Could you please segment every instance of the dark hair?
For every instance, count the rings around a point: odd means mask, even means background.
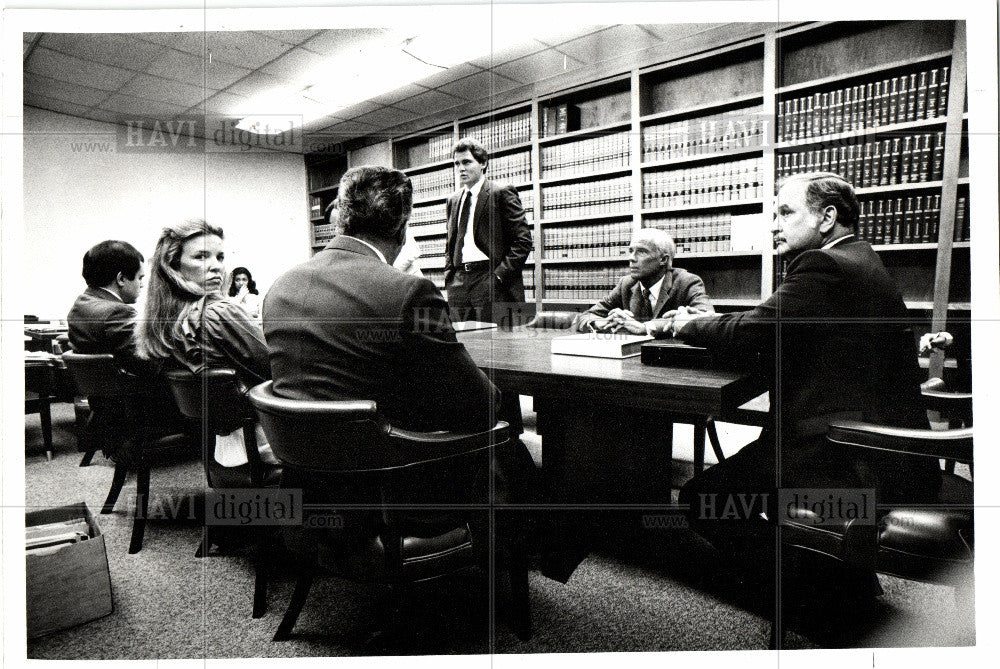
[[[396,239],[411,214],[413,189],[410,179],[400,171],[380,166],[360,166],[349,170],[341,179],[338,194],[339,223],[343,235],[368,235],[380,238]]]
[[[488,162],[488,153],[486,149],[481,143],[474,139],[466,136],[454,145],[452,155],[465,151],[469,151],[477,162],[483,165],[484,172]]]
[[[118,240],[107,240],[96,245],[86,252],[83,258],[82,275],[89,287],[105,287],[114,282],[120,272],[130,280],[134,279],[144,260],[142,254],[129,243]]]
[[[255,283],[249,270],[245,267],[240,266],[233,269],[230,275],[230,286],[227,294],[232,297],[238,293],[238,289],[235,285],[234,280],[237,275],[242,274],[246,275],[248,280],[247,285],[248,292],[252,294],[258,295],[259,293]]]
[[[793,175],[780,180],[778,184],[778,189],[794,181],[806,181],[805,196],[806,205],[813,211],[817,213],[829,206],[836,207],[838,223],[857,231],[859,212],[859,203],[853,187],[847,181],[837,174],[828,172],[813,172]]]

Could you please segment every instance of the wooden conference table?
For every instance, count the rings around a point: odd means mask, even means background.
[[[457,335],[477,364],[501,390],[532,396],[538,416],[538,431],[543,441],[543,474],[552,500],[585,503],[636,503],[669,501],[672,422],[703,424],[705,416],[725,416],[766,390],[762,380],[748,373],[728,370],[646,366],[636,357],[621,360],[550,354],[550,339],[567,334],[567,330],[549,330],[520,327],[509,330],[498,329],[462,332]],[[700,429],[700,438],[703,449],[705,431]]]

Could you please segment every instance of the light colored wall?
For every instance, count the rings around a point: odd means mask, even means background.
[[[149,259],[162,226],[180,219],[200,217],[222,227],[226,235],[227,267],[248,266],[263,293],[279,274],[310,257],[304,162],[300,154],[272,152],[181,152],[166,150],[147,153],[121,153],[116,144],[117,126],[28,107],[24,107],[24,175],[25,275],[23,305],[27,313],[62,319],[85,284],[80,274],[83,253],[94,244],[107,238],[128,240]]]

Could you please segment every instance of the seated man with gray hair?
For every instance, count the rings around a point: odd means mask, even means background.
[[[634,334],[654,333],[664,327],[675,312],[682,309],[688,312],[714,313],[714,309],[707,296],[703,281],[696,275],[672,266],[676,250],[675,242],[666,231],[654,228],[644,228],[634,233],[629,248],[629,274],[621,279],[614,289],[588,310],[574,319],[573,328],[578,331],[618,332],[622,331]]]

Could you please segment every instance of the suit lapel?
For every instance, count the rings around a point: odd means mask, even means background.
[[[482,226],[489,225],[487,207],[487,203],[489,199],[490,187],[490,181],[485,179],[480,190],[472,220],[473,230],[477,232],[483,229]]]
[[[630,289],[629,309],[633,314],[640,313],[637,311],[641,308],[641,304],[643,299],[641,291],[641,283],[637,281],[632,286]]]
[[[652,313],[652,318],[658,318],[663,310],[675,288],[675,283],[673,279],[673,274],[672,270],[666,273],[664,277],[655,307]]]

